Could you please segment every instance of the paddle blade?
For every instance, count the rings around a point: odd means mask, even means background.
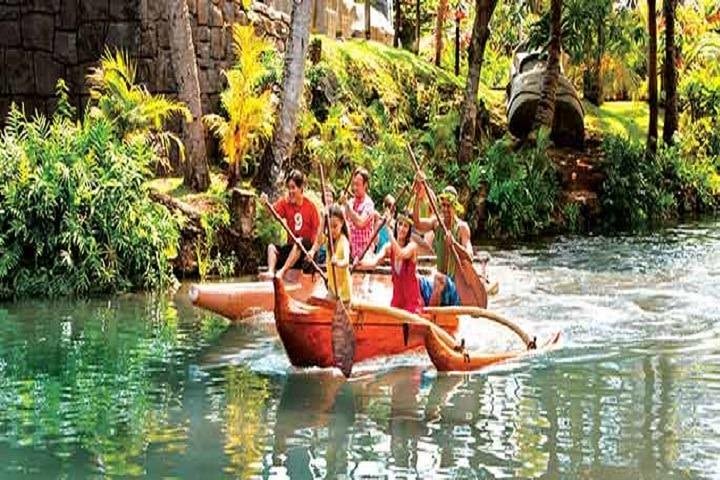
[[[475,270],[471,261],[462,260],[455,278],[459,297],[463,305],[468,305],[477,306],[481,308],[487,308],[488,300],[487,292],[484,283]]]
[[[331,330],[334,361],[335,366],[340,369],[343,374],[347,379],[351,374],[354,357],[356,340],[355,339],[354,330],[349,318],[347,311],[341,302],[337,301],[332,320]]]

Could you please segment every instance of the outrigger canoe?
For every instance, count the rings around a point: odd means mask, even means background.
[[[282,280],[277,278],[273,282],[275,291],[274,302],[275,325],[291,364],[296,367],[333,367],[334,363],[331,335],[331,324],[336,302],[311,296],[307,303],[293,299],[288,293]],[[378,357],[394,355],[423,348],[427,326],[405,322],[380,310],[352,303],[348,311],[355,333],[356,345],[353,359],[355,363]],[[449,333],[454,333],[458,327],[458,314],[444,314],[439,308],[432,313],[422,314],[422,318],[433,323]]]
[[[192,284],[188,295],[193,305],[212,311],[234,321],[248,317],[262,311],[272,311],[274,307],[274,293],[272,280],[258,282]],[[371,298],[376,302],[384,302],[389,304],[392,293],[392,286],[390,272],[390,267],[378,267],[373,273],[357,272],[352,275],[354,296],[358,298]],[[322,280],[317,276],[301,274],[297,282],[285,282],[285,292],[295,300],[306,301],[314,295],[319,296],[324,295],[324,286]],[[500,285],[496,281],[486,283],[486,289],[489,295],[497,294]]]
[[[482,353],[478,352],[472,353],[466,352],[464,348],[453,345],[449,345],[447,341],[441,337],[435,329],[430,328],[426,330],[425,341],[425,347],[430,358],[437,370],[442,372],[459,371],[471,371],[481,369],[491,365],[551,350],[559,347],[560,341],[560,332],[556,332],[543,344],[536,348],[501,352]]]

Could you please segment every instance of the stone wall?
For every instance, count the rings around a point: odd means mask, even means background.
[[[286,39],[289,33],[289,16],[271,9],[261,3],[254,3],[249,11],[246,11],[241,0],[187,0],[191,17],[191,27],[196,51],[203,110],[205,113],[218,111],[219,95],[225,86],[222,71],[231,67],[234,61],[232,38],[232,26],[235,22],[246,26],[251,21],[257,27],[257,31],[273,40],[280,51],[284,51]],[[138,54],[139,62],[139,74],[153,92],[173,95],[178,91],[172,67],[168,30],[168,16],[161,0],[141,0],[148,5],[143,8],[140,50]]]
[[[106,45],[122,47],[132,52],[136,52],[140,37],[140,0],[0,0],[0,95],[0,114],[3,119],[12,101],[25,103],[26,111],[38,110],[44,112],[52,109],[55,103],[54,92],[57,79],[63,77],[73,92],[73,99],[79,102],[87,70],[98,60]]]
[[[164,0],[0,0],[0,120],[2,124],[12,101],[24,104],[27,112],[35,110],[46,113],[52,111],[55,104],[54,89],[58,78],[64,78],[70,87],[73,101],[81,107],[87,99],[85,77],[91,67],[95,65],[106,47],[126,49],[137,61],[139,80],[145,83],[152,92],[175,96],[177,89],[171,62],[167,11]],[[222,71],[233,63],[231,24],[236,23],[247,24],[250,20],[283,51],[289,30],[289,16],[271,9],[261,3],[254,3],[248,12],[240,0],[187,0],[191,16],[192,31],[197,55],[204,112],[217,111],[220,93],[224,87]]]

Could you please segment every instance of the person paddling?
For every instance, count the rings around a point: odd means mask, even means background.
[[[377,254],[363,260],[359,262],[360,267],[370,268],[375,266],[385,258],[389,258],[391,265],[393,291],[391,306],[415,313],[419,313],[423,306],[423,300],[420,291],[419,280],[416,269],[417,244],[411,239],[413,227],[413,221],[408,211],[398,215],[394,233],[390,231],[388,241]]]
[[[291,171],[286,181],[287,197],[280,198],[273,206],[276,211],[284,220],[295,236],[299,238],[307,250],[316,240],[320,221],[317,209],[313,203],[304,195],[305,175],[297,169]],[[299,269],[303,267],[300,250],[288,237],[288,242],[281,246],[269,244],[267,250],[268,271],[259,275],[261,279],[271,279],[276,274],[276,266],[282,267],[277,272],[282,278],[289,269]],[[267,202],[267,194],[261,193],[261,199]]]
[[[350,249],[348,237],[349,235],[347,226],[342,208],[337,205],[331,205],[329,208],[330,231],[333,237],[334,247],[334,256],[326,265],[328,284],[328,298],[335,299],[340,298],[343,302],[348,303],[351,299]],[[325,233],[321,231],[309,252],[312,257],[327,240]],[[329,268],[334,268],[334,276]],[[335,279],[337,279],[337,289],[335,285]]]
[[[455,282],[456,264],[454,256],[450,250],[453,244],[459,249],[464,249],[472,259],[473,251],[470,239],[470,230],[468,224],[458,217],[464,210],[462,206],[457,199],[457,190],[452,186],[447,186],[438,197],[440,204],[440,214],[444,218],[440,219],[435,216],[420,218],[420,203],[427,200],[427,193],[421,181],[417,178],[414,186],[417,196],[413,211],[413,220],[418,231],[422,232],[434,230],[433,245],[436,256],[436,270],[431,281],[428,277],[421,277],[420,286],[425,304],[429,306],[444,306],[459,305],[460,301]],[[440,220],[444,223],[451,234],[451,238],[446,238],[444,230],[440,224]]]
[[[375,211],[374,203],[367,193],[369,186],[369,172],[364,168],[357,168],[352,175],[352,187],[354,195],[353,199],[349,201],[344,198],[344,192],[340,199],[339,203],[344,206],[346,217],[349,225],[351,253],[353,259],[361,255],[372,238],[374,229]]]

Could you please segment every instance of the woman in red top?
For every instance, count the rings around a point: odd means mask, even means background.
[[[411,239],[413,222],[408,214],[400,214],[397,219],[394,235],[391,231],[389,238],[389,242],[384,245],[376,255],[361,261],[360,267],[373,267],[386,257],[390,260],[392,273],[393,291],[391,306],[414,313],[418,313],[424,305],[420,292],[419,282],[416,271],[417,244]]]

